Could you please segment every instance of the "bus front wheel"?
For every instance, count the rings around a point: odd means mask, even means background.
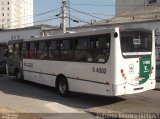
[[[65,97],[69,96],[69,89],[68,82],[66,78],[62,76],[61,75],[58,79],[57,86],[56,86],[58,91],[61,96]]]

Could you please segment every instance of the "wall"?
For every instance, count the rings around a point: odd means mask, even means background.
[[[133,11],[133,12],[138,9],[145,9],[150,6],[152,5],[159,4],[160,4],[160,0],[116,0],[115,3],[116,7],[115,5],[115,12],[116,16],[117,16],[124,13],[124,12],[129,11]],[[156,1],[156,3],[153,2]]]
[[[14,30],[0,31],[0,43],[7,42],[10,40],[19,39],[28,39],[32,36],[41,36],[42,32],[42,30],[40,29],[28,29],[26,30]]]

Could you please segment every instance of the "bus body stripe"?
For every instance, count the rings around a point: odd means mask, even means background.
[[[70,77],[65,77],[67,78],[77,80],[89,82],[95,83],[102,84],[106,85],[106,83],[99,82],[95,81],[93,81],[82,79]],[[41,74],[53,76],[57,76],[59,75],[45,73],[33,71],[25,70],[22,71],[35,73]]]

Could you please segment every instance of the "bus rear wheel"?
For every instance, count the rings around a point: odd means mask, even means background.
[[[62,76],[63,77],[59,77],[58,79],[57,86],[56,86],[59,94],[64,97],[70,96],[69,95],[69,89],[68,82],[66,78]]]

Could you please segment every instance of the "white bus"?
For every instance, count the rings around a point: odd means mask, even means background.
[[[22,79],[58,88],[57,89],[61,96],[67,96],[71,92],[79,92],[83,93],[100,95],[109,96],[115,96],[138,93],[149,90],[154,89],[156,81],[155,78],[156,63],[155,54],[155,34],[153,30],[135,29],[126,29],[115,28],[111,29],[107,29],[90,31],[78,33],[51,36],[18,41],[9,41],[9,51],[8,62],[12,61],[12,67],[8,66],[8,70],[12,70],[16,76],[18,80],[22,80]],[[13,64],[17,61],[20,63],[13,68]],[[16,60],[15,58],[21,59],[22,60]],[[16,57],[13,55],[16,54]]]

